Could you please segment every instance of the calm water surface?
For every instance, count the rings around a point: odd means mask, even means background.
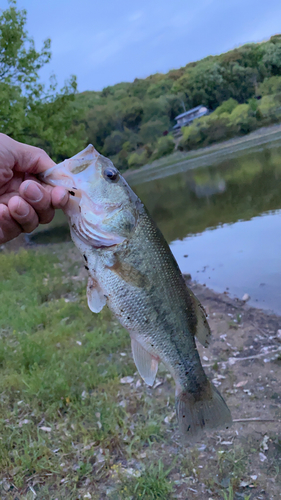
[[[134,189],[145,204],[167,239],[182,271],[191,274],[192,278],[217,291],[228,291],[230,295],[242,298],[246,292],[251,296],[250,304],[274,311],[281,315],[281,148],[268,146],[259,150],[249,150],[243,155],[215,166],[199,168],[156,180],[134,185]]]
[[[144,182],[136,186],[132,179],[133,188],[145,204],[167,239],[183,273],[190,273],[193,279],[219,292],[228,291],[230,295],[242,298],[246,292],[251,296],[250,304],[281,313],[281,148],[276,147],[276,142],[263,148],[249,150],[233,159],[220,163],[215,166],[205,166],[170,176],[165,168],[165,178]],[[70,239],[68,226],[62,213],[58,212],[55,219],[44,231],[40,229],[31,235],[31,240],[35,243],[48,243]],[[173,174],[173,166],[169,172]]]

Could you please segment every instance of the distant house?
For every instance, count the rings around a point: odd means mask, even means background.
[[[181,133],[181,127],[187,126],[192,123],[194,119],[201,117],[205,115],[209,114],[209,112],[208,108],[202,105],[200,105],[187,111],[175,117],[175,119],[177,122],[175,126],[172,128],[174,136],[179,136]]]

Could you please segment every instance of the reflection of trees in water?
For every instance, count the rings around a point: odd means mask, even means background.
[[[152,216],[159,225],[165,236],[170,241],[203,231],[207,228],[226,223],[233,223],[239,220],[247,220],[264,212],[281,208],[281,148],[277,149],[264,149],[257,153],[249,153],[236,159],[225,162],[217,167],[202,168],[141,185],[136,188],[137,193],[145,203]]]

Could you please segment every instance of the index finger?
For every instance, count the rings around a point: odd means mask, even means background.
[[[0,134],[0,161],[3,162],[5,167],[30,174],[37,174],[43,172],[56,164],[53,161],[46,152],[39,148],[18,142],[12,139],[4,134]]]

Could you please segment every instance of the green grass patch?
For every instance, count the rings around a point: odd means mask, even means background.
[[[168,480],[169,469],[165,471],[161,460],[156,464],[152,464],[144,469],[139,477],[133,477],[127,480],[121,479],[122,485],[120,489],[120,498],[126,500],[135,499],[144,500],[142,499],[151,500],[168,500],[171,496],[173,489],[172,483]]]

